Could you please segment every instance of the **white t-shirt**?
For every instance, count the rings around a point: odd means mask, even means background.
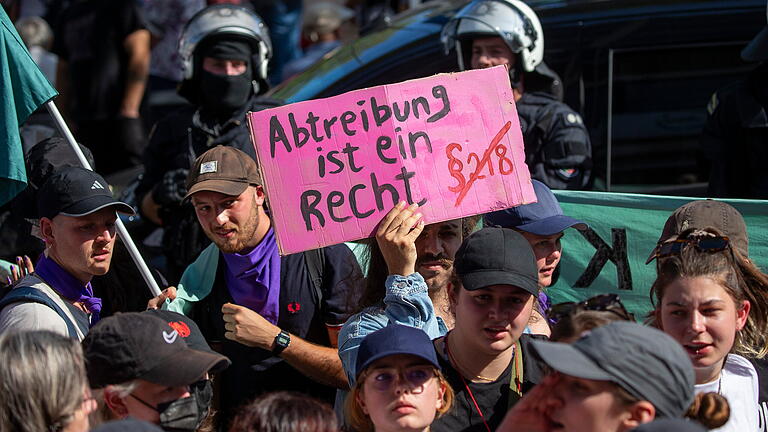
[[[725,432],[750,432],[758,430],[758,421],[757,412],[755,408],[758,404],[759,384],[756,370],[748,360],[736,354],[728,354],[724,367],[719,378],[712,382],[704,384],[696,384],[695,389],[696,394],[710,392],[718,392],[727,399],[730,407],[730,418],[724,426],[712,431]]]

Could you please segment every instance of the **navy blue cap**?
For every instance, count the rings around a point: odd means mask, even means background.
[[[440,368],[433,344],[429,337],[423,330],[413,327],[397,324],[391,324],[386,327],[370,334],[364,338],[359,347],[356,362],[356,372],[358,377],[368,366],[379,359],[393,355],[403,354],[416,356],[422,358],[436,367]]]
[[[559,203],[550,189],[544,184],[536,180],[532,180],[533,187],[538,201],[531,204],[523,205],[487,214],[484,219],[485,226],[499,226],[505,228],[512,228],[538,235],[547,236],[557,234],[571,227],[584,231],[588,227],[584,222],[564,215]]]

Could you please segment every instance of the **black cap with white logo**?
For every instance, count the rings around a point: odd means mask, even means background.
[[[50,177],[41,188],[38,193],[37,200],[38,217],[52,218],[60,214],[75,217],[84,216],[95,212],[107,207],[114,206],[116,211],[129,214],[135,214],[134,209],[129,205],[115,199],[112,195],[107,182],[98,173],[79,167],[65,167]]]
[[[157,384],[173,387],[189,385],[203,378],[205,372],[214,373],[224,369],[231,363],[227,357],[211,352],[205,352],[189,348],[181,335],[164,320],[150,314],[133,312],[117,314],[101,320],[90,330],[83,343],[88,379],[92,388],[102,388],[111,384],[121,384],[136,379],[141,379]]]

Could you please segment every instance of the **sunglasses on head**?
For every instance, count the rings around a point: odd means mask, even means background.
[[[386,368],[374,369],[369,372],[365,378],[371,382],[374,389],[381,392],[391,391],[398,382],[404,384],[412,391],[420,389],[432,378],[438,375],[437,374],[434,367],[429,365],[420,365],[408,367],[403,369],[397,368]]]
[[[633,314],[629,313],[621,302],[620,297],[616,294],[601,294],[580,302],[568,302],[556,304],[546,310],[546,314],[548,321],[552,324],[556,324],[562,319],[578,311],[603,311],[615,313],[622,318],[628,320],[634,320]]]
[[[722,251],[728,248],[730,244],[728,236],[704,236],[682,239],[677,239],[669,242],[661,243],[657,246],[657,250],[654,256],[656,258],[662,258],[680,254],[683,249],[686,245],[693,245],[698,251],[713,253]]]

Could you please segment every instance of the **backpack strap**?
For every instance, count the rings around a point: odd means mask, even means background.
[[[313,285],[317,307],[320,308],[323,297],[323,290],[322,292],[325,269],[325,255],[322,248],[310,250],[304,252],[305,264]]]
[[[0,299],[0,310],[5,307],[13,303],[37,303],[42,304],[52,309],[62,318],[66,325],[69,337],[80,341],[80,335],[75,326],[69,318],[67,313],[52,299],[45,294],[40,290],[36,288],[27,286],[19,286],[10,291],[7,295]]]

